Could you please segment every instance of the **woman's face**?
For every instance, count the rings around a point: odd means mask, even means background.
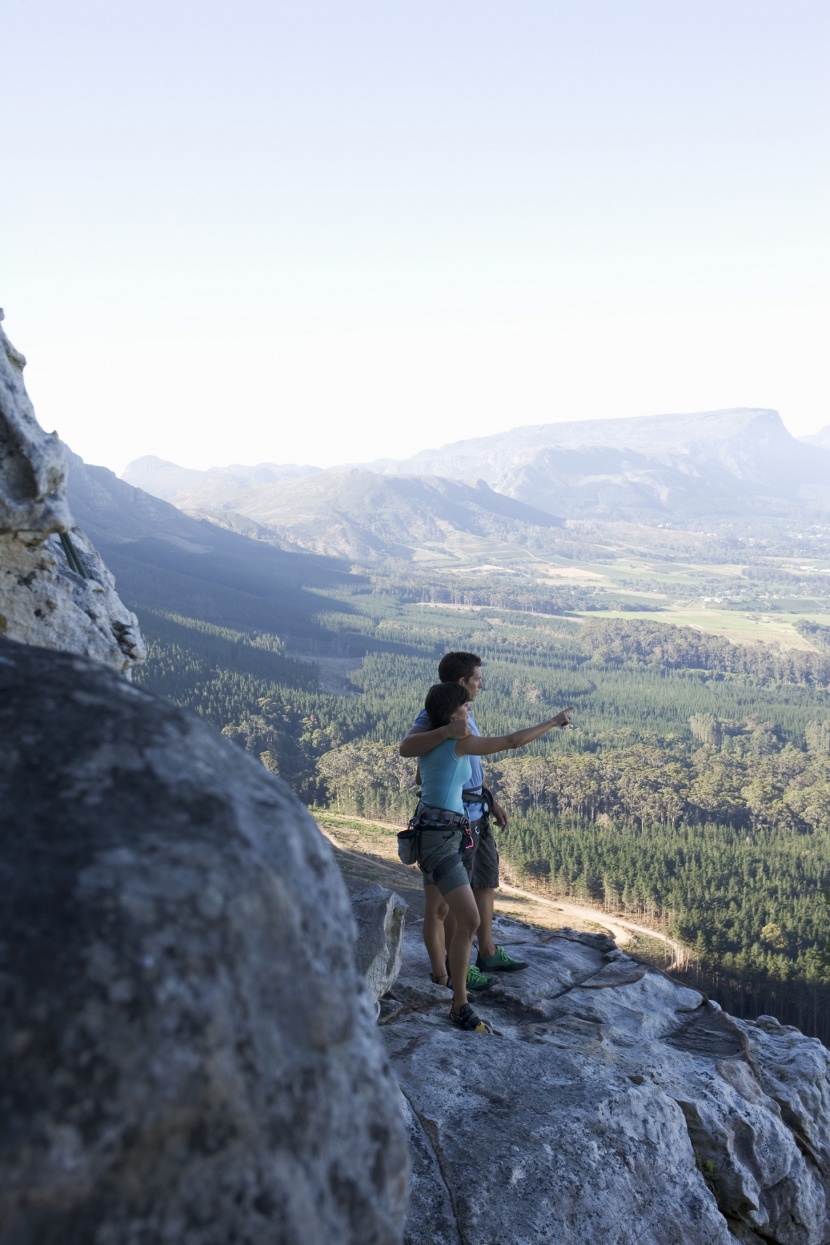
[[[450,721],[466,720],[468,716],[468,704],[465,703],[454,710],[450,717]]]

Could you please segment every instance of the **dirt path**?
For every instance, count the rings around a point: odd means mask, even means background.
[[[611,916],[587,905],[579,905],[564,899],[550,899],[535,892],[525,890],[501,880],[500,893],[519,896],[560,912],[564,915],[607,929],[613,936],[618,946],[622,947],[631,943],[636,934],[662,943],[670,950],[672,958],[668,970],[686,968],[691,958],[688,948],[664,934],[649,927],[643,926],[618,916]]]
[[[399,826],[341,814],[324,812],[316,815],[319,826],[335,849],[344,878],[350,890],[362,889],[371,880],[400,892],[416,913],[423,915],[423,889],[418,871],[402,865],[397,857],[396,836]],[[607,930],[620,947],[629,946],[638,936],[663,944],[671,958],[669,970],[683,969],[690,963],[690,949],[660,932],[616,915],[609,915],[597,908],[543,895],[516,885],[502,860],[502,883],[496,894],[496,912],[549,930],[568,925],[581,930]]]

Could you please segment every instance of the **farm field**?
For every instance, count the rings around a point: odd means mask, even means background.
[[[820,613],[799,614],[789,613],[759,613],[754,610],[744,613],[739,610],[697,605],[684,606],[667,603],[657,612],[650,610],[598,608],[587,611],[575,609],[570,616],[575,622],[590,619],[625,620],[647,620],[693,628],[702,632],[725,637],[734,643],[775,645],[798,651],[811,652],[815,649],[794,627],[801,619],[827,625],[828,615]],[[453,612],[479,616],[491,623],[499,620],[488,607],[460,604],[427,602],[420,606],[408,608],[416,616],[424,610]],[[532,611],[499,610],[497,615],[518,628]]]
[[[795,630],[795,622],[802,618],[817,622],[827,621],[828,616],[820,614],[804,615],[750,612],[744,613],[739,610],[728,610],[709,607],[669,605],[657,615],[660,622],[684,626],[715,635],[723,636],[735,643],[770,644],[801,651],[814,651],[812,645]],[[590,612],[590,617],[612,619],[655,619],[654,611],[600,610]]]

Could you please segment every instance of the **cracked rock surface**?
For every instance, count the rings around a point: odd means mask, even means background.
[[[117,674],[89,660],[0,640],[0,1244],[19,1245],[401,1245],[408,1166],[399,1095],[375,1023],[373,1002],[354,965],[355,929],[348,897],[329,845],[288,786],[197,718],[136,688]]]
[[[496,939],[531,965],[525,972],[495,975],[492,990],[472,996],[473,1008],[497,1027],[495,1036],[462,1033],[448,1025],[450,994],[431,983],[419,922],[407,927],[401,975],[381,1003],[381,1029],[404,1095],[413,1169],[406,1245],[692,1245],[826,1245],[830,1238],[830,1052],[817,1041],[771,1019],[738,1022],[696,992],[627,957],[605,936],[558,931],[552,935],[500,919]]]
[[[47,435],[37,422],[21,376],[26,362],[0,327],[0,634],[29,644],[86,655],[124,673],[146,657],[136,617],[123,604],[115,591],[114,580],[91,543],[74,523],[66,498],[67,465],[65,451],[55,432]],[[61,542],[61,534],[70,541],[69,552]]]
[[[406,906],[406,902],[393,891],[373,884],[352,897],[351,903],[357,929],[355,956],[356,965],[376,1004],[396,980],[401,967]]]

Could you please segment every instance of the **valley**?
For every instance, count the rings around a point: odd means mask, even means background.
[[[806,460],[769,413],[732,418],[715,447],[676,446],[677,425],[659,441],[660,468],[692,475],[713,471],[723,508],[707,515],[665,507],[658,514],[630,484],[590,513],[577,478],[570,481],[582,500],[555,513],[495,490],[506,452],[476,452],[494,484],[406,474],[389,464],[330,472],[274,466],[207,473],[167,474],[177,506],[74,458],[69,490],[73,511],[111,566],[123,599],[137,611],[150,654],[135,681],[197,712],[286,781],[323,820],[401,823],[414,806],[414,766],[398,757],[396,745],[415,716],[443,651],[461,647],[483,656],[487,688],[475,710],[484,733],[501,733],[573,703],[575,729],[487,766],[512,819],[500,845],[516,894],[502,897],[516,912],[583,910],[637,933],[655,963],[665,963],[665,941],[690,949],[688,966],[675,969],[741,1016],[771,1012],[830,1042],[830,620],[830,514],[816,503],[824,447],[810,448],[812,476],[802,485],[792,472]],[[786,488],[770,489],[770,455],[790,463]],[[655,427],[637,429],[642,454]],[[697,509],[710,510],[712,489],[705,486]]]

